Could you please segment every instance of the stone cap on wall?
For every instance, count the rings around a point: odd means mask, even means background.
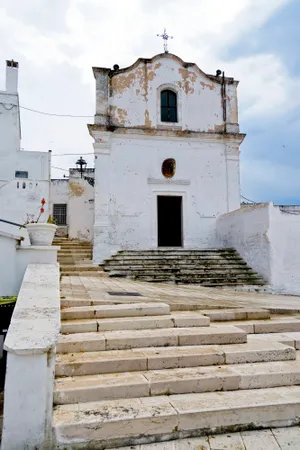
[[[59,337],[60,327],[60,302],[59,279],[59,264],[29,264],[25,273],[5,342],[4,349],[10,353],[21,355],[33,355],[46,353],[54,347]]]

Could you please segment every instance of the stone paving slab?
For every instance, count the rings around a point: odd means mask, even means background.
[[[160,443],[133,446],[129,447],[124,447],[111,450],[299,450],[300,446],[300,427],[291,427],[289,428],[282,428],[236,433],[231,433],[220,435],[212,435],[200,438],[182,439]]]
[[[163,283],[155,284],[123,279],[97,278],[80,276],[76,277],[63,277],[61,284],[62,290],[62,295],[71,298],[84,298],[100,300],[114,300],[114,297],[108,295],[108,291],[117,291],[130,292],[137,291],[144,297],[139,297],[139,301],[156,301],[170,304],[172,310],[172,305],[191,305],[200,309],[233,308],[261,308],[268,309],[272,312],[278,311],[283,312],[300,312],[299,301],[299,296],[264,294],[244,292],[239,292],[229,289],[219,289],[203,287],[199,285],[175,285]],[[123,297],[128,303],[129,297]],[[83,296],[79,294],[86,294]]]

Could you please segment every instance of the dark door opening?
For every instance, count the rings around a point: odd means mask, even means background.
[[[182,247],[182,196],[157,196],[157,206],[158,228],[158,247]]]

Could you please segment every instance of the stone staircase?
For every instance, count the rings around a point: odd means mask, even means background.
[[[104,270],[112,277],[128,277],[136,280],[156,282],[195,283],[205,286],[234,286],[257,285],[264,285],[264,279],[253,271],[239,255],[234,249],[212,249],[208,250],[154,250],[140,251],[128,250],[120,251],[114,256],[108,259],[104,263]]]
[[[295,316],[271,316],[267,310],[253,309],[242,309],[190,311],[179,312],[170,310],[170,305],[158,302],[117,304],[103,304],[104,300],[90,300],[89,306],[70,306],[71,299],[65,299],[69,307],[61,306],[61,335],[57,347],[56,377],[54,395],[53,427],[56,449],[105,449],[161,441],[167,441],[215,433],[300,424],[300,360],[295,349],[300,348],[300,320]]]
[[[54,238],[53,244],[62,247],[58,252],[58,261],[60,264],[60,271],[63,276],[74,276],[78,275],[85,276],[96,276],[103,275],[103,270],[98,266],[93,265],[92,256],[92,248],[91,243],[85,241],[75,240],[70,239],[61,237]]]

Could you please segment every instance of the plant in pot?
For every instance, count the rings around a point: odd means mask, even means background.
[[[49,246],[52,244],[57,227],[53,218],[49,215],[47,222],[40,222],[41,217],[45,211],[44,206],[46,202],[44,198],[41,201],[41,206],[37,217],[27,214],[27,219],[24,226],[27,229],[31,245],[40,246]]]

